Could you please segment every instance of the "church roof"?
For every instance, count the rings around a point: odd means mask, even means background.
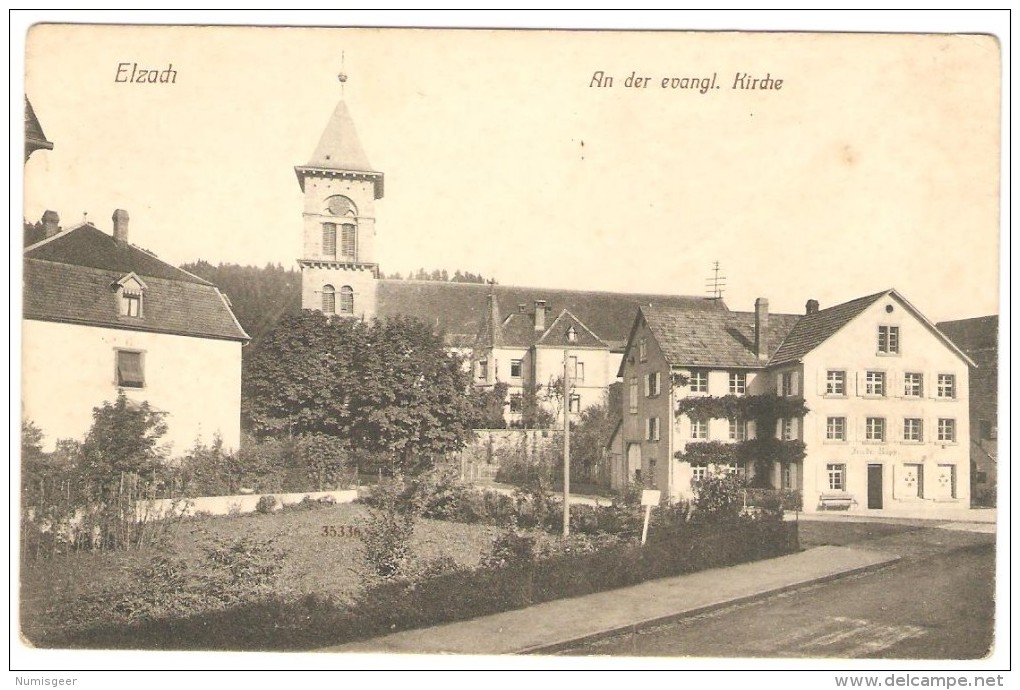
[[[247,341],[249,338],[235,318],[226,299],[214,285],[158,259],[150,253],[114,238],[88,224],[82,224],[27,248],[24,254],[24,317],[28,319],[229,340]],[[143,317],[128,317],[121,315],[115,286],[131,274],[144,289]]]
[[[503,347],[529,348],[536,340],[533,318],[536,300],[545,300],[548,314],[558,314],[566,309],[612,349],[623,349],[639,306],[651,304],[682,307],[690,311],[709,313],[728,310],[723,301],[694,296],[621,293],[449,282],[384,279],[379,281],[377,295],[377,315],[381,318],[398,315],[417,316],[443,330],[451,344],[473,346],[487,319],[488,294],[494,294],[501,309],[512,314],[502,317],[500,340]]]
[[[375,198],[381,198],[383,194],[383,174],[373,169],[361,144],[353,120],[345,103],[342,99],[337,105],[320,138],[317,147],[307,163],[295,168],[303,191],[305,173],[351,173],[356,176],[369,177],[375,181]]]

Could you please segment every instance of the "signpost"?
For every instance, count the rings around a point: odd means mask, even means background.
[[[642,546],[646,542],[650,517],[650,513],[653,506],[659,505],[661,498],[661,490],[642,490],[641,505],[645,507],[645,514],[641,542]]]

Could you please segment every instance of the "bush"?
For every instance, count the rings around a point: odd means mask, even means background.
[[[744,491],[742,480],[735,474],[711,474],[693,483],[694,497],[692,518],[699,521],[710,522],[729,522],[738,518],[743,509]]]
[[[802,511],[802,495],[800,491],[787,489],[781,490],[754,488],[746,488],[746,506],[762,508],[772,512],[779,511]]]
[[[277,508],[278,502],[275,496],[271,495],[262,495],[259,499],[256,505],[256,512],[260,514],[272,514]]]
[[[417,514],[415,502],[408,500],[408,488],[400,477],[378,484],[370,494],[368,515],[360,521],[359,532],[363,554],[373,574],[385,578],[391,578],[403,573],[411,557],[411,545]]]
[[[582,534],[565,541],[543,542],[541,536],[512,529],[497,537],[483,567],[473,570],[458,569],[428,580],[414,582],[397,578],[363,591],[352,613],[350,636],[367,637],[392,631],[445,623],[529,606],[539,603],[632,585],[647,580],[787,554],[798,549],[796,523],[739,520],[735,525],[723,526],[690,524],[682,528],[657,530],[644,547],[609,536],[600,538]]]

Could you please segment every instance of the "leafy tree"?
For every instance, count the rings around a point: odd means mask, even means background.
[[[111,492],[124,475],[140,475],[152,470],[163,458],[163,453],[157,444],[166,432],[165,413],[153,409],[148,402],[136,403],[130,400],[121,392],[113,403],[107,402],[93,409],[93,423],[81,447],[82,473],[91,480],[101,496]]]
[[[348,441],[352,449],[387,454],[394,469],[413,472],[431,463],[432,457],[461,448],[470,433],[469,379],[458,356],[447,353],[442,340],[427,324],[412,318],[397,318],[369,323],[353,319],[329,318],[318,312],[308,311],[283,319],[244,368],[243,388],[250,424],[257,436],[323,434]]]
[[[572,448],[571,461],[589,469],[594,466],[603,455],[605,449],[621,417],[622,393],[622,384],[617,382],[608,387],[599,404],[587,407],[580,415],[580,420],[572,436]]]
[[[508,404],[507,396],[510,386],[504,382],[498,382],[490,389],[475,387],[471,390],[469,407],[472,412],[471,425],[472,429],[497,429],[506,427],[504,411]]]
[[[542,385],[527,383],[523,386],[522,395],[522,412],[520,424],[521,428],[530,429],[537,429],[550,428],[555,421],[555,415],[542,405],[546,395]]]

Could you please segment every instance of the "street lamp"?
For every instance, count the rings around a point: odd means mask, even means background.
[[[569,354],[569,346],[575,344],[577,340],[577,332],[571,324],[566,331],[563,361],[563,390],[564,412],[564,427],[563,442],[564,446],[563,459],[563,538],[569,537],[569,492],[570,470],[570,397]]]

